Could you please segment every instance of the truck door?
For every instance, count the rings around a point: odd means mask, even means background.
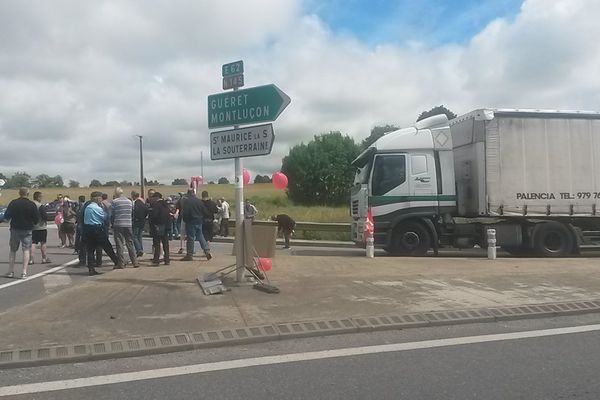
[[[373,197],[390,196],[405,196],[409,195],[409,186],[406,177],[406,154],[378,154],[375,156],[371,178],[371,190],[370,192]]]
[[[435,173],[435,165],[433,155],[425,153],[411,153],[409,157],[410,162],[409,175],[410,196],[415,198],[415,200],[422,200],[437,201],[437,183]]]

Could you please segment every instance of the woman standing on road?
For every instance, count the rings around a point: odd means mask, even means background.
[[[64,221],[63,212],[63,208],[64,204],[63,195],[59,194],[56,201],[56,211],[54,220],[57,227],[59,239],[61,243],[60,247],[65,249],[66,245],[66,235],[62,229],[62,225]]]

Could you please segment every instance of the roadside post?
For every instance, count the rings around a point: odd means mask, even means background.
[[[493,260],[495,260],[497,256],[497,252],[496,231],[495,229],[489,229],[487,230],[488,254],[488,259]]]
[[[211,160],[234,159],[235,182],[236,225],[235,230],[236,280],[238,284],[242,283],[245,275],[245,268],[249,260],[244,259],[244,206],[243,183],[243,157],[250,157],[270,154],[273,146],[274,136],[272,123],[241,128],[239,126],[274,121],[292,100],[288,96],[273,84],[239,90],[244,84],[244,65],[242,60],[222,65],[222,84],[223,90],[233,89],[233,92],[225,92],[208,96],[208,129],[233,126],[232,130],[217,131],[210,134]]]

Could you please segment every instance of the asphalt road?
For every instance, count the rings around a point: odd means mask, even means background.
[[[22,393],[8,397],[18,399],[117,399],[189,399],[194,398],[249,399],[499,399],[597,399],[600,392],[600,383],[597,378],[600,361],[597,346],[600,339],[600,315],[583,316],[489,324],[480,324],[439,327],[284,341],[262,344],[79,364],[2,371],[0,375],[0,396]]]
[[[48,256],[53,262],[49,264],[40,264],[41,256],[37,247],[34,253],[34,264],[28,267],[28,279],[12,278],[5,278],[8,269],[9,243],[9,225],[3,222],[0,226],[0,313],[16,306],[29,303],[66,288],[89,279],[87,267],[78,267],[77,255],[73,255],[73,249],[59,247],[60,243],[55,225],[49,224],[48,235]],[[214,253],[226,253],[231,254],[231,244],[219,243],[212,243]],[[22,253],[19,249],[17,253],[17,261],[15,265],[15,276],[19,277],[22,271]],[[179,241],[171,241],[172,258],[183,257],[175,254],[179,248]],[[111,270],[113,264],[105,255],[104,260],[105,267],[99,269],[100,272]],[[151,251],[151,239],[144,238],[144,248],[147,253]]]

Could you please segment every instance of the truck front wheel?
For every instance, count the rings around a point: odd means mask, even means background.
[[[392,235],[391,244],[388,249],[389,252],[394,255],[407,256],[424,256],[431,247],[431,237],[426,227],[419,223],[415,222],[409,222],[407,223],[400,223],[394,230]]]
[[[550,257],[561,257],[566,256],[572,253],[574,245],[574,240],[573,236],[569,230],[565,225],[558,222],[546,222],[541,225],[535,235],[534,242],[537,253],[543,256]]]

